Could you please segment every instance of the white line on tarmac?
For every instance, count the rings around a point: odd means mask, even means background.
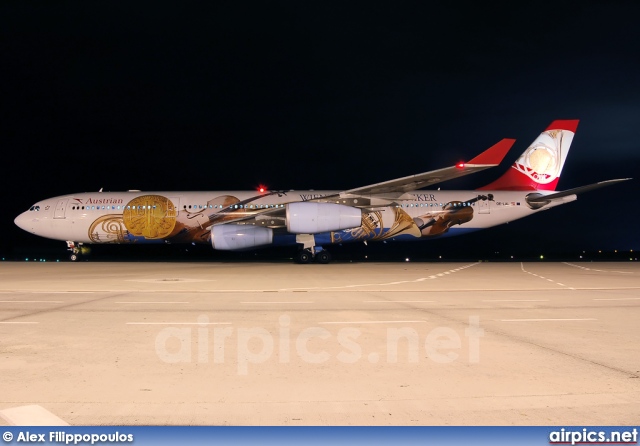
[[[359,287],[382,286],[406,284],[422,282],[428,279],[434,279],[445,276],[445,274],[449,274],[455,270],[449,270],[449,271],[435,275],[431,275],[427,277],[418,278],[413,280],[407,280],[384,283],[374,283],[354,284],[338,286],[305,288],[304,287],[286,288],[280,289],[276,291],[287,291],[306,290],[310,291],[319,290],[328,290],[354,288]],[[475,263],[469,264],[459,268],[458,271],[474,266],[478,265],[479,261]]]
[[[434,303],[438,301],[428,300],[391,300],[387,301],[383,300],[373,300],[369,301],[363,301],[363,303]]]
[[[114,303],[121,304],[187,304],[190,302],[182,301],[133,301],[129,301],[127,302],[124,301],[120,302],[116,302]]]
[[[246,304],[310,304],[315,302],[309,301],[288,301],[290,302],[284,301],[265,301],[257,302],[259,301],[252,302],[249,301],[245,302],[241,302],[239,303]]]
[[[554,281],[556,280],[549,279],[545,277],[526,270],[524,269],[524,265],[522,261],[521,263],[521,270],[524,272],[539,278],[544,279],[548,281],[557,285],[565,287],[571,290],[575,290],[575,288],[571,287],[569,287],[561,283]]]
[[[506,322],[525,322],[546,321],[594,321],[598,319],[592,318],[550,318],[548,319],[502,319],[499,321]]]
[[[13,300],[11,301],[0,301],[0,303],[62,303],[65,301],[27,301],[17,300]]]
[[[37,290],[34,290],[30,291],[26,291],[24,292],[35,294],[88,294],[100,292],[101,291],[73,291],[69,290],[59,291],[47,291]]]
[[[546,299],[544,300],[532,299],[493,299],[489,300],[483,300],[483,302],[547,302],[550,300]]]
[[[632,297],[628,298],[595,298],[592,300],[597,301],[608,301],[627,300],[640,300],[640,297]]]
[[[126,325],[231,325],[231,322],[202,322],[204,323],[198,322],[127,322]]]
[[[0,411],[0,419],[3,419],[12,426],[69,426],[66,422],[42,407],[38,405],[28,405],[24,406],[14,407]]]
[[[419,293],[482,292],[499,292],[548,291],[552,289],[539,287],[516,288],[465,288],[453,289],[449,288],[409,289],[388,289],[380,288],[358,289],[344,289],[344,287],[318,287],[313,289],[305,289],[306,292],[315,293],[319,292],[354,293],[389,292],[400,293]],[[292,288],[290,289],[269,290],[259,289],[227,289],[205,290],[163,290],[162,294],[196,294],[200,295],[207,294],[215,295],[222,294],[241,294],[267,292],[279,293],[299,292],[300,288]],[[640,286],[628,286],[580,287],[575,288],[562,284],[566,288],[554,289],[554,291],[571,290],[635,290],[640,289]],[[158,293],[158,290],[125,290],[105,289],[105,290],[86,292],[88,291],[76,292],[83,294],[97,294],[116,293],[141,294]],[[6,293],[16,294],[17,293],[27,294],[35,292],[30,290],[14,290]],[[352,285],[355,286],[374,286],[377,284],[370,284],[368,285]]]
[[[402,323],[421,323],[428,322],[425,320],[409,320],[405,321],[346,321],[324,322],[318,322],[318,324],[379,324]]]
[[[625,274],[634,274],[634,272],[626,271],[606,270],[595,269],[573,264],[566,262],[562,262],[566,265],[581,269],[588,271],[607,272]]]
[[[0,324],[39,324],[39,322],[18,321],[17,321],[2,321]]]

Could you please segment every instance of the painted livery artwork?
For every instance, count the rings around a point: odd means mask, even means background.
[[[579,120],[555,120],[533,141],[504,174],[491,183],[473,190],[424,190],[438,183],[498,166],[514,143],[514,139],[504,138],[467,162],[458,162],[448,167],[345,190],[269,191],[262,186],[253,191],[167,191],[143,192],[139,191],[86,193],[53,197],[37,202],[15,219],[16,225],[33,234],[67,242],[71,260],[78,260],[83,243],[114,244],[169,243],[208,244],[215,250],[239,251],[271,246],[295,246],[299,252],[296,257],[299,263],[329,263],[329,245],[352,242],[417,240],[453,236],[510,222],[577,199],[578,194],[628,180],[619,178],[561,191],[555,191]]]
[[[122,207],[121,213],[106,214],[99,217],[90,225],[88,237],[94,243],[103,243],[170,242],[183,242],[210,243],[210,229],[212,225],[234,220],[240,215],[265,214],[265,210],[250,206],[255,200],[264,199],[264,194],[244,201],[230,195],[222,195],[209,200],[206,206],[196,209],[185,208],[181,212],[171,199],[160,195],[144,195],[135,198]],[[331,243],[340,243],[354,241],[372,241],[385,240],[401,236],[409,236],[413,238],[432,237],[446,233],[452,226],[465,224],[473,219],[474,211],[472,205],[475,201],[492,199],[491,195],[480,195],[466,201],[451,201],[413,219],[398,203],[389,207],[392,212],[375,211],[363,214],[361,226],[352,229],[330,232]],[[270,227],[278,227],[277,223],[282,223],[284,217],[270,212]],[[325,200],[324,196],[307,201]]]

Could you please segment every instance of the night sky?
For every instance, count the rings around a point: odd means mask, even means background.
[[[3,211],[0,251],[9,257],[24,247],[55,246],[64,252],[64,245],[25,233],[13,225],[13,218],[40,199],[76,192],[104,190],[224,190],[253,189],[262,183],[273,189],[346,189],[449,166],[472,157],[506,136],[518,140],[500,167],[437,185],[444,189],[474,189],[499,177],[545,127],[554,119],[581,119],[558,187],[563,190],[613,178],[637,177],[640,164],[640,12],[633,2],[512,2],[489,7],[483,2],[98,2],[24,1],[0,3],[0,128]],[[389,253],[433,254],[468,250],[481,256],[496,252],[607,250],[640,249],[638,230],[640,188],[637,179],[580,196],[578,201],[519,221],[466,236],[393,248]]]

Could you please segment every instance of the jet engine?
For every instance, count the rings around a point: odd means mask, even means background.
[[[242,250],[271,244],[273,239],[273,231],[269,228],[232,224],[216,225],[211,228],[211,243],[214,249],[219,250]]]
[[[288,232],[298,234],[313,234],[355,228],[361,226],[362,220],[362,211],[358,208],[331,203],[301,202],[287,203],[286,210],[286,224]]]

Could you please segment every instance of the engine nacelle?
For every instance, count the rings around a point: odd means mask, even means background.
[[[287,203],[286,210],[286,224],[288,232],[298,234],[312,234],[335,231],[354,228],[361,226],[362,222],[362,213],[361,209],[343,205],[331,203],[301,202]]]
[[[230,224],[213,226],[211,230],[211,243],[214,249],[219,250],[241,250],[271,244],[273,239],[273,232],[270,228],[242,225]]]

